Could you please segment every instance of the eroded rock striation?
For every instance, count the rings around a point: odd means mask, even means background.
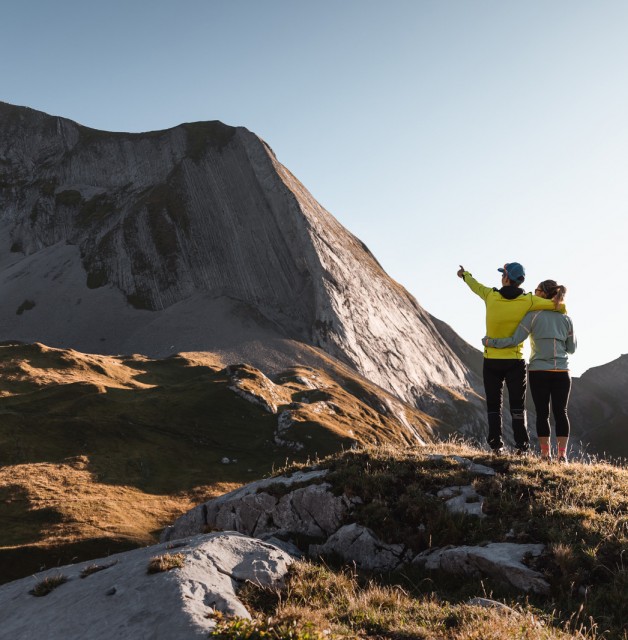
[[[304,344],[323,350],[405,401],[435,413],[445,406],[450,418],[475,425],[478,416],[466,408],[479,379],[452,350],[430,317],[404,288],[390,279],[366,247],[331,216],[277,159],[267,143],[246,129],[215,122],[187,123],[168,130],[137,134],[100,132],[59,117],[0,102],[0,296],[0,338],[33,341],[95,353],[141,353],[159,357],[182,351],[223,351],[233,361],[245,361],[267,369],[284,356],[282,363],[311,352],[296,348]]]

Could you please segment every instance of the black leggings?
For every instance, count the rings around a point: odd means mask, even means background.
[[[550,400],[555,423],[556,437],[568,437],[570,429],[567,408],[571,385],[571,379],[568,371],[529,371],[529,384],[537,415],[536,422],[537,436],[542,437],[550,437],[549,417],[550,411]]]
[[[527,450],[529,446],[529,438],[526,426],[525,401],[526,387],[526,368],[525,361],[521,359],[489,359],[485,358],[483,364],[483,375],[489,424],[488,443],[491,448],[495,450],[503,447],[502,432],[503,387],[505,382],[508,391],[513,433],[516,447],[521,450]]]

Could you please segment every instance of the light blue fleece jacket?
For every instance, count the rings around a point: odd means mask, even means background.
[[[508,348],[523,342],[530,335],[531,355],[527,370],[569,370],[568,354],[572,354],[576,351],[577,343],[571,319],[566,315],[544,310],[537,310],[526,314],[511,337],[507,338],[494,338],[486,337],[481,341],[485,346],[497,348]]]

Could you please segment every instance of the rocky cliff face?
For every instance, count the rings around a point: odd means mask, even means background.
[[[321,349],[403,399],[423,409],[453,399],[474,398],[475,375],[450,348],[428,315],[402,287],[389,278],[365,246],[323,209],[261,139],[242,127],[230,127],[218,122],[187,123],[172,129],[142,134],[108,133],[89,129],[65,119],[0,102],[0,293],[3,303],[0,313],[0,339],[16,339],[109,354],[135,352],[160,357],[177,351],[210,350],[227,352],[260,365],[269,364],[278,352],[303,355],[302,344]]]
[[[628,399],[625,392],[628,387],[628,355],[624,354],[610,363],[589,369],[580,377],[573,380],[572,393],[570,401],[569,412],[572,428],[571,439],[587,453],[599,456],[628,457]]]

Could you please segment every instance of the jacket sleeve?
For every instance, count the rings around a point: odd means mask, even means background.
[[[504,338],[491,338],[486,336],[482,339],[482,343],[484,346],[496,348],[506,348],[515,346],[523,342],[530,334],[534,318],[537,315],[533,313],[528,313],[522,320],[512,336]]]
[[[550,299],[542,298],[529,293],[531,302],[530,310],[546,310],[557,311],[560,313],[566,314],[566,307],[564,303],[560,303],[558,309],[554,306],[554,302]]]
[[[573,324],[569,318],[569,332],[566,340],[565,347],[568,354],[572,354],[575,353],[577,346],[577,340],[573,328]]]
[[[469,287],[473,292],[485,301],[492,289],[483,285],[473,278],[472,274],[464,270],[463,275],[463,280]]]

